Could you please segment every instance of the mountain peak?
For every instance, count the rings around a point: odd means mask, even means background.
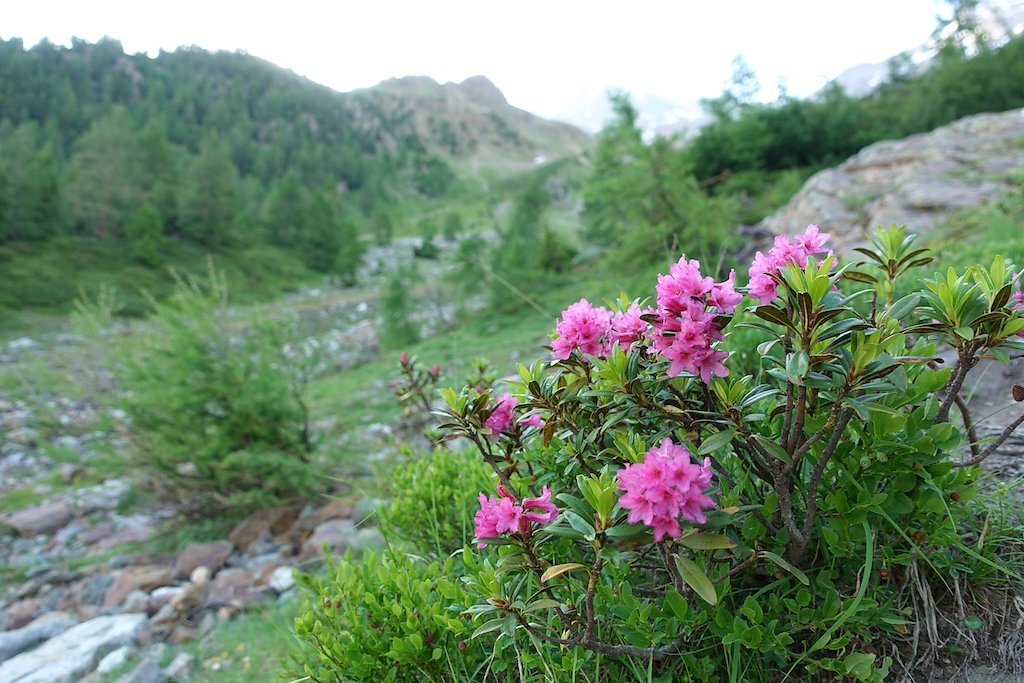
[[[476,75],[466,79],[454,87],[470,99],[485,105],[507,105],[507,101],[502,92],[486,77],[482,75]]]

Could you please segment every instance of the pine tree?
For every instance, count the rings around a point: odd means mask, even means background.
[[[72,219],[89,233],[98,237],[115,237],[119,235],[125,223],[138,209],[145,197],[140,170],[139,151],[127,112],[122,108],[115,108],[111,113],[95,122],[76,144],[74,154],[69,162],[66,198]]]
[[[160,253],[164,242],[161,227],[161,221],[158,213],[151,203],[145,203],[125,226],[125,235],[131,249],[134,258],[145,265],[154,266],[160,263]]]
[[[233,239],[236,222],[238,181],[237,171],[223,142],[215,133],[204,140],[197,156],[192,160],[182,186],[179,208],[181,231],[184,236],[207,247],[217,247],[225,245]]]
[[[303,248],[303,235],[308,219],[307,215],[309,199],[297,173],[290,171],[278,182],[274,185],[267,199],[263,212],[263,226],[269,242],[282,248],[301,252]]]

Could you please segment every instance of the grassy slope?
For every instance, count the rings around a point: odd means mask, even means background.
[[[17,242],[0,245],[0,304],[0,342],[19,334],[32,334],[62,326],[80,291],[93,296],[105,285],[115,289],[127,315],[141,315],[147,308],[145,291],[159,298],[172,291],[174,280],[171,270],[182,274],[206,272],[208,252],[199,246],[174,240],[166,241],[162,254],[163,263],[157,267],[147,267],[135,261],[123,243],[88,238],[66,237],[42,243]],[[319,281],[323,276],[307,269],[295,256],[273,247],[263,245],[211,255],[214,265],[228,277],[234,302],[243,303],[265,300],[296,289],[303,283]]]

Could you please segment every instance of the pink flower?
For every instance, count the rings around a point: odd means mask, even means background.
[[[558,515],[558,508],[550,502],[552,493],[546,486],[542,488],[542,496],[533,498],[524,498],[521,504],[517,504],[513,496],[500,484],[497,488],[499,497],[486,496],[481,492],[479,496],[480,508],[475,515],[475,535],[478,539],[493,538],[506,533],[513,533],[526,537],[532,532],[533,526],[546,524],[554,520]],[[478,548],[486,547],[486,542],[478,542]]]
[[[539,524],[546,524],[554,520],[558,514],[558,510],[556,506],[550,502],[552,494],[548,487],[544,486],[540,497],[532,498],[528,497],[523,499],[522,506],[524,510],[523,519],[521,523],[520,533],[527,533],[528,529],[522,527],[526,520]]]
[[[516,505],[511,497],[500,496],[496,498],[492,496],[486,496],[481,492],[479,496],[480,507],[475,516],[475,534],[477,538],[491,538],[517,530],[523,515],[523,507]],[[483,548],[486,543],[478,543],[478,547]]]
[[[609,333],[610,342],[618,342],[620,346],[628,348],[631,344],[642,340],[647,330],[647,323],[641,319],[641,315],[654,311],[649,309],[642,312],[637,303],[632,303],[627,311],[614,313],[611,320],[611,325]]]
[[[729,373],[723,362],[729,354],[713,347],[724,338],[716,319],[717,314],[732,313],[742,297],[734,288],[735,272],[731,273],[728,280],[716,284],[711,277],[701,277],[700,264],[695,260],[686,260],[685,256],[671,267],[669,276],[659,275],[657,298],[659,320],[654,323],[651,350],[671,361],[668,371],[669,376],[677,376],[685,372],[700,377],[705,382],[710,382],[713,376],[725,376]]]
[[[1024,288],[1013,293],[1010,298],[1010,302],[1014,302],[1011,310],[1016,311],[1022,311],[1020,315],[1024,315]],[[1017,336],[1024,337],[1024,330],[1017,332]]]
[[[732,270],[728,279],[720,283],[716,283],[713,287],[708,297],[708,302],[717,309],[720,313],[732,313],[742,299],[742,295],[736,291],[734,286],[735,280],[735,270]]]
[[[629,511],[628,519],[630,523],[643,523],[653,528],[655,540],[660,541],[666,536],[677,538],[681,535],[679,517],[695,523],[706,523],[705,509],[714,508],[714,502],[705,494],[712,477],[709,458],[705,458],[702,466],[691,462],[691,454],[686,448],[666,438],[647,452],[643,463],[630,464],[618,472],[619,488],[624,492],[619,501],[621,506]]]
[[[768,251],[767,255],[757,252],[748,272],[750,279],[748,291],[751,296],[758,299],[760,304],[764,305],[777,299],[777,282],[775,278],[786,264],[793,263],[802,268],[806,266],[808,256],[830,252],[824,248],[824,244],[829,237],[828,233],[820,233],[817,225],[810,224],[803,234],[795,236],[792,242],[785,236],[780,235],[775,238],[773,247]]]
[[[525,416],[520,419],[518,424],[522,427],[534,427],[538,429],[543,429],[545,425],[545,422],[538,413],[531,413]]]
[[[594,307],[584,298],[571,305],[562,313],[562,317],[556,325],[557,338],[552,342],[555,357],[560,360],[568,359],[574,349],[579,349],[581,353],[596,356],[606,355],[610,344],[607,339],[611,326],[611,312],[602,307]]]
[[[518,404],[518,400],[506,391],[497,401],[495,406],[490,415],[485,422],[485,426],[489,428],[494,436],[500,435],[503,431],[507,430],[512,423],[514,418],[513,413],[514,409]]]

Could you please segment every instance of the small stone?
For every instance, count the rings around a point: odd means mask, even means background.
[[[197,568],[203,566],[209,568],[212,574],[216,573],[224,564],[230,556],[233,549],[232,544],[226,541],[217,541],[206,543],[190,543],[179,557],[174,569],[175,577],[186,578]]]
[[[170,603],[171,600],[185,590],[185,586],[165,586],[154,589],[149,596],[149,610],[154,613],[165,605]]]
[[[162,606],[159,609],[149,622],[149,628],[155,631],[170,631],[179,619],[173,604],[167,603]]]
[[[179,653],[163,671],[166,678],[172,681],[182,682],[186,681],[195,661],[194,657],[187,653]]]
[[[165,679],[160,663],[163,653],[163,647],[155,647],[149,651],[138,665],[131,671],[118,679],[117,683],[162,683]]]
[[[103,602],[105,608],[117,607],[123,603],[129,594],[136,590],[149,591],[161,586],[166,585],[172,581],[172,573],[167,567],[156,565],[133,567],[123,570],[117,577],[106,593]],[[139,611],[146,611],[144,607]],[[148,594],[146,598],[148,603]]]
[[[205,584],[209,582],[212,573],[211,569],[205,566],[200,566],[193,570],[189,576],[190,581],[195,584]]]
[[[172,598],[169,604],[180,614],[187,614],[201,606],[206,602],[209,592],[209,582],[205,581],[200,583],[193,583],[188,586],[180,593]]]
[[[247,549],[266,534],[279,533],[291,526],[297,513],[294,506],[287,506],[257,510],[234,527],[227,539],[234,545],[242,551]]]
[[[135,589],[125,599],[122,609],[126,612],[141,613],[147,613],[149,608],[149,596],[146,592]]]
[[[24,537],[32,537],[42,534],[51,534],[64,526],[72,519],[72,509],[68,504],[62,501],[55,502],[21,510],[8,517],[6,523]]]
[[[39,433],[35,430],[28,427],[21,427],[7,433],[6,438],[9,441],[20,445],[27,446],[32,445],[37,443],[39,439]]]
[[[63,463],[60,469],[60,475],[61,481],[65,484],[70,484],[85,470],[80,465],[73,463]]]
[[[253,588],[254,580],[252,573],[245,569],[239,568],[229,568],[221,571],[212,582],[207,600],[207,605],[216,606],[231,604],[243,606],[260,597],[260,593]]]
[[[338,499],[333,499],[325,507],[321,509],[319,516],[319,522],[322,523],[334,519],[347,519],[352,518],[355,506],[350,500]]]
[[[279,567],[273,571],[268,582],[271,588],[278,593],[283,593],[295,586],[295,582],[293,569],[289,567]]]
[[[101,674],[107,674],[122,666],[128,659],[135,649],[128,646],[123,646],[112,651],[102,658],[97,666],[96,671]]]
[[[307,558],[322,557],[324,553],[324,545],[332,553],[342,552],[349,544],[356,530],[353,522],[348,519],[335,519],[323,523],[316,526],[312,534],[303,545],[302,557]]]
[[[91,605],[100,605],[103,601],[106,594],[114,581],[114,577],[108,574],[96,574],[83,583],[79,589],[78,600],[81,603]]]

